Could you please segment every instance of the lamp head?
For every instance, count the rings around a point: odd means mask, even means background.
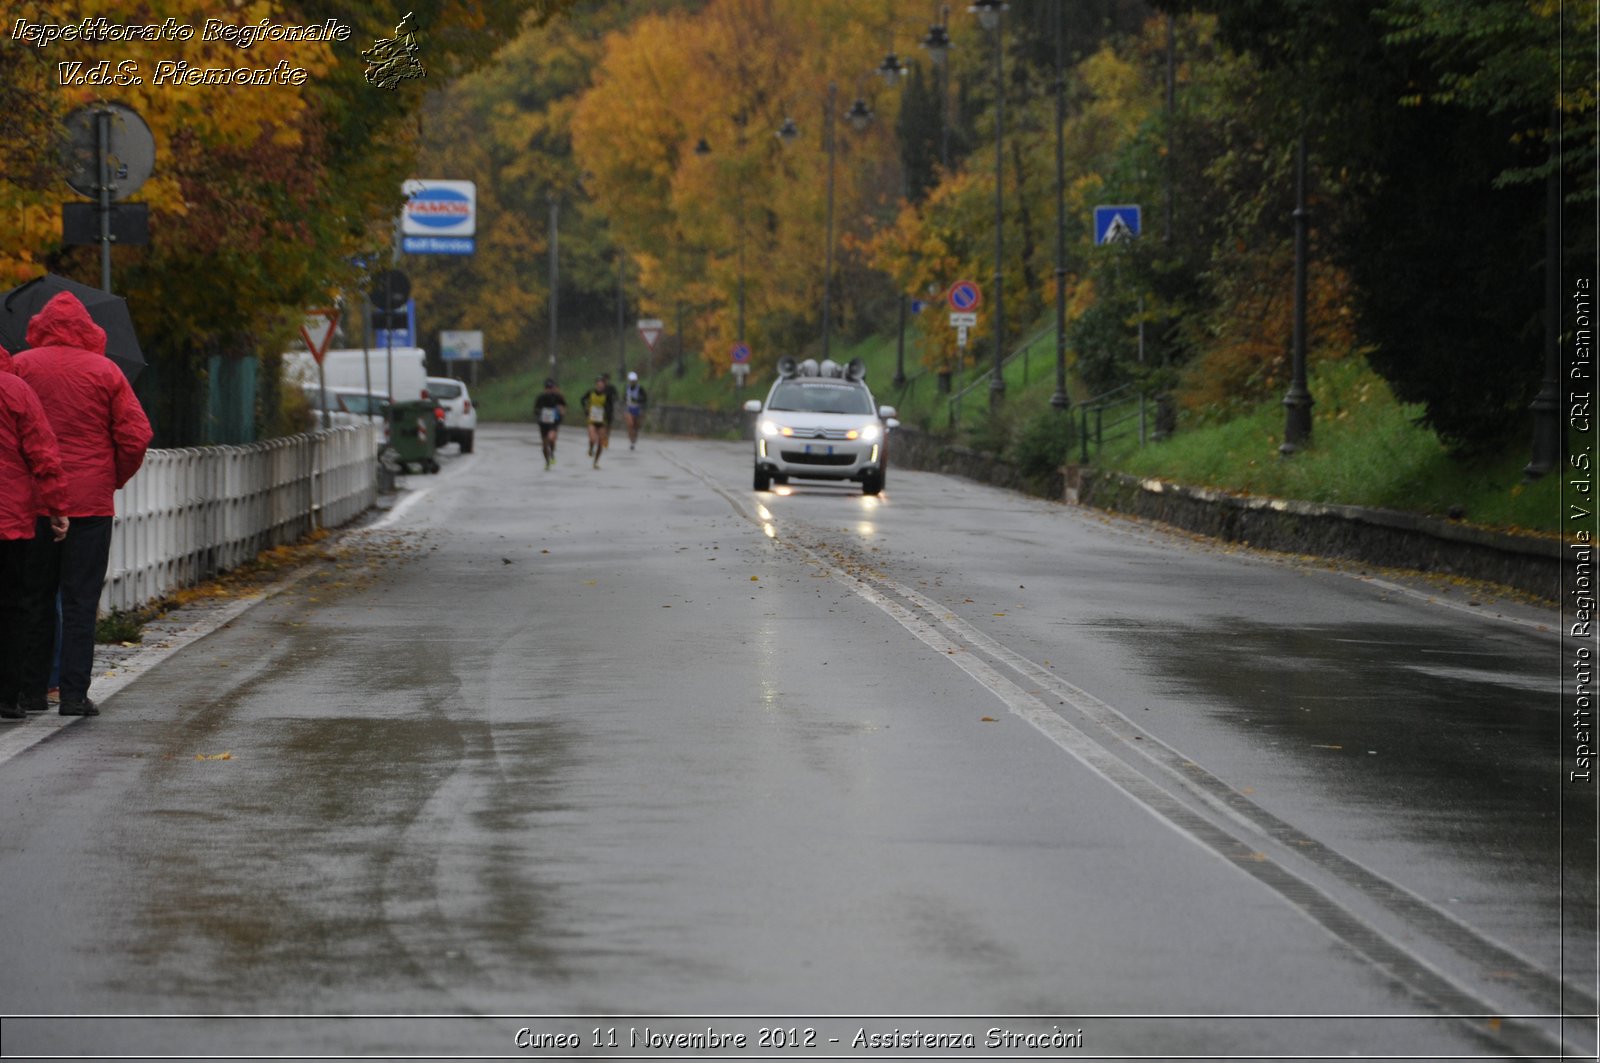
[[[858,97],[853,103],[846,115],[847,120],[851,123],[852,127],[859,131],[864,129],[872,120],[873,114],[863,98]]]

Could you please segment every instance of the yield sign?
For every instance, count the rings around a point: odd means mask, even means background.
[[[300,330],[302,338],[316,361],[320,365],[337,324],[340,314],[339,309],[329,308],[312,310],[304,318]]]
[[[663,322],[659,319],[640,319],[637,323],[638,330],[648,349],[653,352],[656,343],[664,331]]]

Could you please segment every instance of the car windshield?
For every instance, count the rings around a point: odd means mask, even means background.
[[[353,414],[381,413],[388,405],[387,399],[380,395],[372,395],[369,408],[368,397],[365,393],[346,393],[341,396],[345,410]]]
[[[430,396],[437,399],[452,399],[459,398],[462,393],[461,385],[446,383],[437,383],[430,380],[429,385]]]
[[[771,394],[767,408],[772,411],[784,411],[841,414],[871,414],[873,410],[870,396],[864,387],[845,384],[799,381],[785,381],[777,386]]]

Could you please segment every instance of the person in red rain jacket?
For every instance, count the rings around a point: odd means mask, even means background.
[[[25,608],[30,615],[22,668],[20,702],[24,711],[44,711],[55,632],[54,598],[59,591],[61,603],[60,715],[99,715],[89,695],[98,604],[107,569],[114,512],[113,494],[139,470],[153,434],[148,419],[121,370],[106,355],[106,335],[75,296],[64,291],[53,296],[29,322],[27,337],[30,348],[14,357],[17,373],[36,393],[56,435],[67,482],[65,510],[71,526],[60,543],[46,533],[46,518],[41,518],[29,557]]]
[[[25,567],[40,510],[47,514],[53,538],[59,542],[67,533],[66,483],[53,430],[35,393],[15,373],[9,353],[0,346],[0,602],[11,603],[0,607],[0,718],[17,719],[26,715],[17,703],[20,690],[21,655],[28,618],[22,608]]]

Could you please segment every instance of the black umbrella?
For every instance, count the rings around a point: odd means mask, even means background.
[[[93,321],[105,331],[107,336],[106,355],[120,368],[131,384],[145,366],[146,362],[125,299],[107,292],[54,274],[47,274],[16,287],[0,298],[0,343],[15,354],[29,347],[26,337],[29,321],[59,292],[70,292],[83,303]]]

